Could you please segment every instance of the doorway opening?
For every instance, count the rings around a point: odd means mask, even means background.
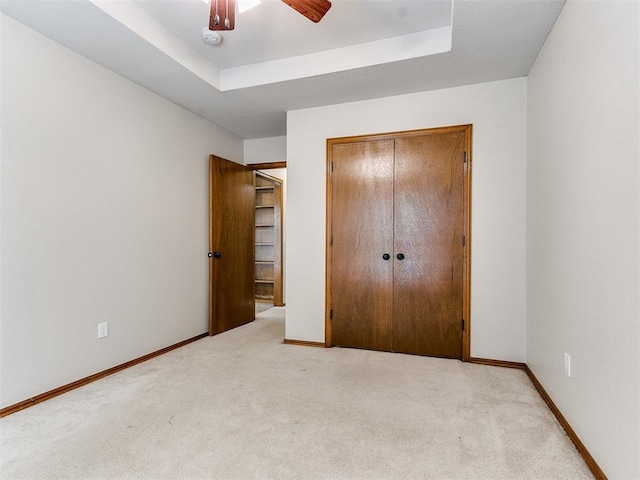
[[[285,255],[284,216],[285,204],[286,162],[279,163],[247,165],[255,170],[255,245],[254,252],[255,274],[255,311],[256,315],[275,307],[285,306],[285,281],[284,277]]]

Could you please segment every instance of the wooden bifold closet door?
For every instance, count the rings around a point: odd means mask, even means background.
[[[468,358],[468,290],[469,182],[471,126],[461,126],[388,135],[328,140],[329,177],[328,181],[327,344],[331,345],[452,358]]]

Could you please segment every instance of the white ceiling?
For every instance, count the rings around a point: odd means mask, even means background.
[[[209,6],[200,0],[0,0],[1,11],[71,49],[199,115],[244,138],[259,138],[286,134],[286,111],[290,110],[526,76],[566,0],[364,0],[333,0],[333,6],[320,23],[314,24],[278,0],[264,0],[258,7],[236,16],[236,30],[222,33],[224,41],[218,47],[203,44],[201,30],[208,25]]]
[[[237,26],[235,30],[223,33],[224,44],[213,48],[203,43],[200,29],[208,25],[209,5],[201,0],[134,0],[135,4],[181,39],[191,48],[221,69],[306,54],[373,41],[450,25],[452,0],[365,0],[333,0],[333,5],[321,22],[315,25],[279,0],[265,0],[258,6],[237,16]]]

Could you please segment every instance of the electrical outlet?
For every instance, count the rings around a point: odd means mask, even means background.
[[[108,336],[108,322],[103,322],[98,324],[98,338],[103,338]]]
[[[564,355],[564,372],[566,376],[571,377],[571,358],[569,354],[565,352]]]

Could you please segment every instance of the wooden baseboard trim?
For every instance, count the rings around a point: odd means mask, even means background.
[[[326,346],[325,343],[319,342],[315,342],[299,340],[285,339],[284,339],[283,343],[285,344],[302,346],[315,347],[319,347],[323,348]]]
[[[191,343],[208,336],[208,333],[204,333],[183,341],[182,341],[116,366],[70,383],[46,392],[9,406],[0,409],[0,418],[14,413],[68,392],[130,367],[144,362],[158,356]]]
[[[557,419],[574,445],[580,455],[581,455],[591,472],[597,480],[607,480],[607,477],[570,425],[553,401],[542,385],[535,376],[527,364],[524,370],[541,396]]]
[[[607,477],[570,425],[553,401],[542,385],[535,376],[527,364],[523,363],[490,359],[471,357],[469,363],[509,368],[524,370],[542,398],[548,406],[587,465],[591,472],[597,480],[607,480]]]
[[[480,358],[474,357],[470,357],[468,361],[470,363],[508,368],[526,370],[526,364],[518,362]]]
[[[208,336],[207,332],[169,346],[108,369],[86,377],[6,407],[0,409],[0,418],[4,417],[93,382],[181,347]],[[551,398],[529,367],[525,363],[470,357],[469,363],[524,370],[539,393],[559,422],[594,476],[598,480],[607,480],[607,477]],[[325,343],[288,339],[284,339],[284,344],[325,348]]]

